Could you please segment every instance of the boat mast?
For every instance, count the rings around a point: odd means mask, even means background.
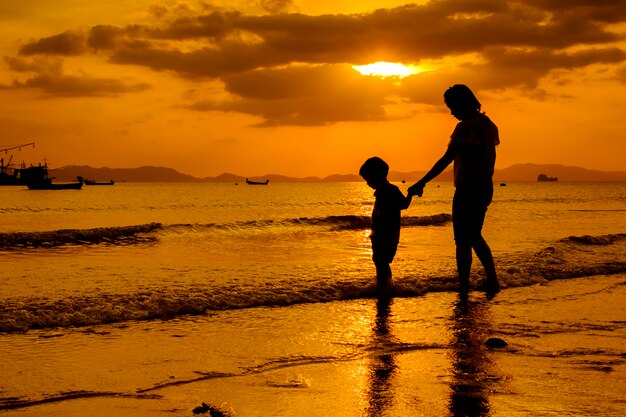
[[[0,149],[0,153],[3,152],[5,152],[5,154],[8,154],[8,151],[11,150],[18,149],[20,152],[22,147],[31,146],[34,148],[35,146],[35,142],[30,142],[32,143],[28,143],[19,145],[11,146],[6,148]]]
[[[8,151],[16,149],[20,152],[22,147],[30,146],[35,147],[35,142],[31,142],[25,144],[10,146],[6,148],[0,149],[0,153],[3,152],[8,155]],[[4,164],[4,160],[2,157],[0,160],[0,172],[5,173],[10,168],[13,155],[11,155],[11,157],[8,162],[6,166]]]

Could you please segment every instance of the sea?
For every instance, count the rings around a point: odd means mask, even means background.
[[[238,336],[251,330],[264,341],[262,334],[288,333],[308,322],[307,342],[314,345],[316,316],[342,304],[358,316],[361,307],[377,300],[369,234],[374,192],[363,182],[275,183],[252,185],[229,183],[117,183],[112,186],[84,186],[82,190],[31,191],[21,187],[1,187],[0,233],[0,354],[12,358],[1,373],[7,376],[0,384],[0,410],[11,410],[53,401],[107,393],[123,395],[156,389],[178,374],[203,371],[205,376],[248,375],[253,364],[260,369],[277,369],[276,363],[289,366],[325,362],[339,364],[363,351],[363,342],[351,344],[352,335],[338,336],[341,353],[329,350],[278,356],[281,348],[267,341],[238,348]],[[488,210],[483,234],[492,249],[503,293],[574,279],[583,283],[598,276],[621,277],[626,273],[626,182],[511,182],[495,184],[494,200]],[[402,300],[425,300],[454,292],[457,285],[451,217],[452,183],[432,181],[402,214],[401,242],[393,265],[392,297]],[[103,352],[104,340],[115,335],[136,338],[151,332],[194,341],[182,332],[212,320],[211,338],[222,340],[229,349],[220,349],[216,366],[180,364],[165,355],[153,360],[168,369],[138,360],[131,366],[143,369],[136,381],[122,377],[112,383],[102,376],[76,377],[75,372],[106,361],[104,352],[94,358],[85,353],[91,349]],[[476,258],[472,270],[472,286],[478,286],[485,276]],[[303,377],[289,379],[288,387],[309,386]],[[326,312],[317,318],[328,325],[336,318]],[[104,366],[109,374],[126,366],[118,363]],[[151,349],[130,343],[132,355]],[[270,387],[284,388],[286,383],[273,381]],[[626,318],[613,324],[623,330]],[[397,184],[404,193],[410,184]],[[98,341],[84,339],[103,334]],[[10,356],[26,349],[25,356]],[[353,319],[337,318],[345,325]],[[343,329],[332,327],[338,335]]]

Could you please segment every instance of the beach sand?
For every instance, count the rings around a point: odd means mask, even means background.
[[[137,322],[81,328],[33,331],[20,335],[1,335],[0,352],[3,359],[0,386],[0,416],[14,416],[189,416],[203,402],[238,416],[626,416],[626,274],[553,281],[542,285],[505,289],[492,300],[475,291],[466,300],[451,292],[430,293],[423,296],[385,300],[368,299],[227,311],[166,321]],[[489,340],[507,342],[505,347],[489,347]]]

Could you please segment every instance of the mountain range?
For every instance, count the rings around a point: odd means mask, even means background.
[[[171,168],[162,167],[146,166],[135,168],[96,168],[88,166],[70,165],[50,171],[50,176],[59,181],[73,181],[79,176],[89,179],[100,181],[106,181],[110,180],[132,182],[211,182],[234,183],[245,182],[246,177],[230,173],[224,173],[218,176],[200,178],[181,173]],[[518,164],[502,169],[496,169],[494,175],[494,181],[498,182],[511,181],[536,181],[539,174],[544,174],[550,177],[556,177],[561,181],[626,181],[626,171],[607,171],[591,170],[579,167],[554,164],[529,164]],[[264,180],[268,179],[272,182],[348,182],[363,181],[358,174],[336,174],[324,177],[291,177],[278,174],[268,174],[263,176],[249,176],[250,180]],[[389,175],[389,180],[393,182],[403,181],[414,182],[418,180],[424,175],[426,171],[398,172],[393,170]],[[452,181],[453,177],[452,170],[448,169],[436,179],[440,181]]]

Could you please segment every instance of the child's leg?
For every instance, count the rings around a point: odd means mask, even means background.
[[[372,243],[373,261],[376,267],[377,283],[379,289],[385,289],[389,287],[391,282],[392,274],[390,265],[394,258],[397,246],[389,243],[388,241],[379,239],[372,239]]]

